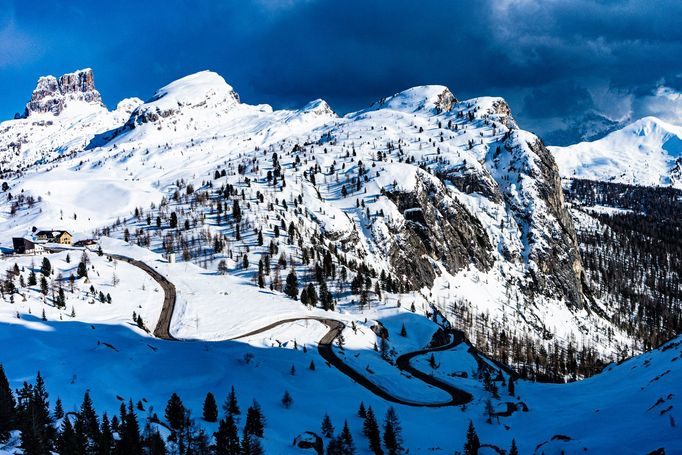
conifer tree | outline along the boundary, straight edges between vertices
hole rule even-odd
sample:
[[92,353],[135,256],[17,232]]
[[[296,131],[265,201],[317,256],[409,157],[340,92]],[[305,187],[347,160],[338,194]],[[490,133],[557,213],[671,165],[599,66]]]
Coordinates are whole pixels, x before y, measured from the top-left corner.
[[218,411],[217,404],[214,395],[210,392],[208,392],[205,398],[203,406],[203,419],[208,422],[217,422]]
[[57,398],[57,399],[55,403],[54,413],[53,414],[55,419],[60,419],[64,417],[64,412],[62,402],[60,398]]
[[509,455],[519,455],[519,453],[518,449],[516,445],[515,439],[512,439],[512,442],[511,447],[509,451]]
[[63,420],[59,437],[57,443],[57,449],[60,454],[76,454],[83,453],[84,448],[80,445],[73,427],[69,418]]
[[45,276],[41,276],[40,286],[41,290],[41,293],[46,296],[47,296],[49,290],[48,285],[47,278],[46,280]]
[[343,455],[353,455],[355,452],[355,448],[351,432],[350,432],[347,421],[344,421],[344,426],[342,431],[339,436],[339,439],[341,443],[342,452],[340,453]]
[[241,455],[263,455],[264,451],[261,444],[259,439],[256,435],[250,434],[245,432],[242,442]]
[[234,386],[232,386],[227,398],[223,405],[223,409],[226,415],[231,416],[236,416],[241,414],[240,408],[239,408],[235,391]]
[[39,455],[48,454],[54,447],[56,440],[56,431],[53,425],[52,417],[50,413],[48,396],[42,376],[38,373],[36,379],[35,385],[31,386],[26,383],[20,394],[20,399],[18,416],[20,421],[21,439],[21,446],[25,454],[34,454]]
[[235,199],[233,203],[233,208],[232,213],[233,211],[233,219],[238,223],[240,222],[242,217],[241,210],[238,200]]
[[382,455],[383,451],[381,447],[381,438],[380,431],[371,405],[367,410],[365,419],[363,427],[363,432],[368,439],[369,445],[369,449],[376,455]]
[[295,272],[293,268],[292,268],[288,275],[286,279],[286,283],[284,291],[286,295],[295,300],[298,298],[298,279]]
[[283,406],[287,409],[291,407],[293,403],[293,399],[288,391],[289,390],[286,390],[281,400]]
[[328,438],[332,438],[334,435],[334,428],[331,420],[328,414],[325,413],[321,425],[321,431],[323,436]]
[[238,434],[238,430],[232,414],[228,414],[226,418],[221,420],[219,424],[218,431],[214,434],[216,446],[215,451],[215,455],[235,455],[240,453],[241,446]]
[[186,409],[177,393],[173,393],[170,398],[165,409],[165,413],[164,416],[170,427],[176,433],[184,429]]
[[262,413],[260,406],[257,401],[254,400],[252,406],[248,407],[244,431],[245,434],[250,434],[262,438],[264,434],[265,419]]
[[151,430],[151,428],[146,439],[145,444],[147,448],[146,455],[166,455],[167,452],[165,443],[164,443],[163,439],[158,430]]
[[16,403],[3,367],[0,363],[0,443],[8,441],[10,431],[16,428]]
[[87,266],[85,262],[83,261],[82,261],[78,263],[77,274],[78,278],[87,278],[88,274],[87,270]]
[[139,424],[133,406],[132,400],[130,400],[127,409],[122,403],[121,408],[121,421],[119,425],[119,434],[120,438],[117,445],[117,453],[136,455],[142,454],[142,444]]
[[402,430],[399,420],[394,408],[392,406],[388,408],[385,418],[384,427],[383,441],[389,455],[395,455],[403,452]]
[[364,419],[365,417],[366,419],[366,410],[364,404],[364,402],[361,402],[359,406],[358,412],[358,416]]
[[464,455],[477,455],[480,447],[480,442],[472,421],[470,420],[466,436],[466,441],[464,447]]
[[52,269],[51,264],[48,258],[44,257],[42,261],[41,268],[41,274],[46,277],[50,276]]
[[28,283],[29,286],[35,286],[37,283],[37,278],[35,273],[33,269],[32,268],[29,274]]
[[103,413],[102,420],[99,435],[99,439],[97,443],[97,455],[113,455],[115,447],[113,433],[109,419],[107,414]]
[[515,396],[515,385],[513,377],[510,376],[509,378],[508,387],[508,392],[510,396]]
[[84,444],[88,453],[94,452],[96,444],[100,436],[100,429],[97,415],[92,401],[88,392],[86,391],[84,395],[83,401],[76,420],[76,427],[80,436],[82,436]]

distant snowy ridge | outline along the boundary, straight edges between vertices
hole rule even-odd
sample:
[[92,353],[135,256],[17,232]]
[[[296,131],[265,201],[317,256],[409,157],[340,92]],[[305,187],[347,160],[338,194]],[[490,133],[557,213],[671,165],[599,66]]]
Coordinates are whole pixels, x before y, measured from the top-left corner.
[[670,186],[682,189],[682,127],[668,123],[655,117],[645,117],[596,141],[580,143],[565,147],[550,147],[558,164],[563,178],[580,178],[646,186]]

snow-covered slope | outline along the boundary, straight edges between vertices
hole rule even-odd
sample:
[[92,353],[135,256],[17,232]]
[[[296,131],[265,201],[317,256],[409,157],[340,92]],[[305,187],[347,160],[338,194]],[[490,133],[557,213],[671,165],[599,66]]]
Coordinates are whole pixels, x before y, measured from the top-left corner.
[[[97,228],[129,231],[133,240],[159,251],[169,248],[161,233],[138,214],[145,212],[154,220],[158,216],[164,236],[171,210],[185,215],[189,236],[226,239],[230,249],[210,253],[196,243],[188,249],[179,238],[169,249],[211,269],[224,257],[235,273],[241,273],[235,251],[246,251],[253,266],[268,253],[268,242],[280,243],[284,255],[291,255],[300,273],[309,274],[314,264],[301,262],[300,247],[314,247],[311,238],[322,237],[319,254],[328,254],[345,276],[334,294],[338,304],[358,305],[358,298],[385,303],[389,297],[423,306],[434,300],[446,314],[454,302],[462,302],[474,316],[488,314],[541,340],[554,335],[563,342],[580,333],[607,355],[618,351],[621,336],[602,337],[609,325],[583,296],[583,274],[571,218],[566,210],[557,169],[552,156],[536,136],[518,128],[504,99],[487,96],[459,102],[445,86],[418,86],[388,97],[361,111],[339,118],[322,99],[297,110],[273,110],[270,106],[242,104],[233,88],[220,76],[207,70],[168,84],[146,102],[136,107],[124,123],[98,105],[97,128],[77,128],[80,147],[69,147],[75,154],[7,174],[11,194],[21,194],[23,199],[3,200],[0,241],[7,247],[12,236],[22,235],[32,227],[69,229],[79,237],[90,237]],[[235,198],[241,200],[245,229],[265,235],[265,245],[254,245],[253,233],[238,240],[229,210]],[[371,278],[364,296],[348,293],[348,286],[360,268],[369,265]],[[291,231],[302,243],[289,246],[279,241],[274,226]],[[179,196],[188,186],[208,194],[199,204]],[[26,119],[4,122],[8,135],[26,131]],[[27,136],[26,150],[37,149],[40,135]],[[84,140],[106,124],[115,126],[97,134],[84,148]],[[25,168],[26,161],[12,160],[6,169]],[[391,291],[384,296],[374,291],[378,284]],[[58,134],[46,133],[50,141],[64,141]],[[224,214],[215,213],[218,202],[225,205]]]
[[558,164],[562,176],[566,178],[580,178],[638,185],[655,186],[661,185],[682,188],[682,127],[670,124],[654,117],[645,117],[594,142],[584,142],[566,147],[550,147]]
[[[122,401],[142,402],[137,414],[143,425],[156,412],[163,421],[163,410],[171,393],[179,393],[198,424],[212,434],[217,425],[200,420],[201,405],[207,391],[213,392],[220,404],[234,385],[242,409],[257,399],[267,419],[264,444],[267,453],[302,453],[290,443],[302,431],[318,432],[323,415],[329,413],[338,432],[344,420],[348,420],[359,454],[368,453],[361,420],[356,413],[360,402],[372,407],[380,420],[390,405],[394,406],[402,423],[404,445],[411,453],[436,450],[448,453],[462,450],[469,421],[473,421],[482,443],[508,449],[514,437],[521,453],[551,454],[588,452],[642,454],[663,447],[670,455],[682,450],[678,427],[680,408],[679,385],[682,381],[682,339],[678,338],[657,349],[608,368],[601,374],[581,382],[559,385],[517,380],[514,395],[507,390],[505,373],[495,382],[499,397],[487,390],[481,377],[491,363],[476,357],[466,343],[436,354],[432,364],[429,354],[413,358],[412,365],[474,395],[466,406],[416,407],[385,402],[326,363],[315,348],[327,329],[317,321],[298,320],[234,341],[227,340],[282,318],[307,317],[314,313],[276,293],[266,292],[267,298],[258,300],[252,287],[190,265],[168,264],[156,255],[118,241],[103,239],[106,250],[142,258],[176,283],[186,309],[179,311],[174,333],[192,338],[199,333],[210,334],[213,341],[168,341],[155,339],[132,322],[132,312],[141,315],[145,326],[151,327],[160,310],[162,294],[152,279],[134,266],[89,252],[89,279],[77,278],[71,288],[66,284],[65,309],[56,308],[42,297],[39,286],[25,286],[13,304],[4,301],[0,307],[0,342],[3,346],[2,363],[13,388],[34,377],[38,368],[46,382],[52,403],[59,397],[66,412],[76,412],[86,390],[90,392],[98,412],[115,415]],[[387,362],[370,347],[380,339],[369,327],[378,317],[390,331],[390,348],[400,353],[425,347],[438,326],[431,320],[394,306],[358,314],[334,315],[348,323],[345,348],[337,351],[351,366],[396,395],[429,403],[443,402],[442,390],[431,388]],[[76,273],[79,251],[47,255],[56,274]],[[25,281],[32,269],[39,275],[40,256],[0,259],[3,270],[17,264]],[[488,399],[495,412],[513,411],[487,422],[486,409]],[[286,390],[290,392],[294,403],[288,410],[279,401]],[[100,302],[95,295],[101,291],[112,296],[111,303]],[[11,440],[2,454],[9,453],[18,442]],[[407,327],[405,336],[398,335],[401,326]],[[219,321],[225,322],[219,331],[213,332]]]

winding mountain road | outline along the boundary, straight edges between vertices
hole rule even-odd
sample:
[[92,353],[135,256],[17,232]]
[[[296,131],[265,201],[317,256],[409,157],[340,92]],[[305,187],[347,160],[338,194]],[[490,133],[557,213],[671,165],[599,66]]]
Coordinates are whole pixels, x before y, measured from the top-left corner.
[[[325,324],[329,329],[318,343],[318,352],[328,363],[360,385],[379,397],[387,401],[403,405],[418,407],[435,407],[458,406],[467,403],[472,400],[472,395],[411,366],[410,361],[414,357],[432,352],[443,351],[451,349],[464,341],[464,335],[457,331],[451,331],[452,339],[448,344],[407,353],[398,357],[396,363],[399,369],[408,373],[419,380],[434,387],[442,390],[450,395],[450,400],[442,402],[422,402],[404,399],[395,395],[384,389],[350,366],[334,353],[332,345],[346,326],[343,322],[335,319],[319,317],[300,317],[280,320],[229,340],[236,340],[266,332],[281,325],[306,320],[314,320]],[[177,340],[170,334],[170,326],[176,300],[176,289],[172,283],[152,267],[141,261],[118,254],[107,254],[112,258],[124,261],[139,268],[151,276],[162,288],[164,292],[164,300],[160,316],[153,333],[155,337],[167,340]]]
[[278,326],[304,320],[316,320],[326,325],[330,330],[318,341],[318,352],[328,363],[360,385],[364,387],[374,394],[387,401],[408,406],[421,407],[434,407],[457,406],[467,403],[473,398],[470,394],[421,371],[411,366],[410,361],[413,357],[431,352],[448,350],[458,345],[464,338],[462,333],[453,332],[452,342],[441,346],[419,350],[401,355],[397,360],[398,368],[409,373],[416,378],[425,383],[442,390],[450,395],[450,400],[443,402],[422,402],[404,399],[390,393],[350,366],[334,353],[332,346],[334,341],[341,333],[345,326],[343,322],[333,319],[318,317],[306,317],[304,318],[291,318],[275,322],[258,329],[231,339],[236,340],[266,332]]
[[147,264],[141,261],[132,258],[117,254],[106,254],[112,258],[124,261],[143,270],[153,278],[162,288],[164,292],[164,299],[161,312],[153,333],[155,337],[167,340],[176,340],[170,333],[170,328],[172,317],[174,311],[176,299],[176,290],[174,285],[161,274]]

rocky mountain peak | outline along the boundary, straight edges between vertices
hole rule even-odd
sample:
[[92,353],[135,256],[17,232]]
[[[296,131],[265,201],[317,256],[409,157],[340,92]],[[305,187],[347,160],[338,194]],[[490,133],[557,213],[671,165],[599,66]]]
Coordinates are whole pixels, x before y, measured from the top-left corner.
[[58,116],[67,106],[70,101],[81,101],[98,105],[104,106],[99,92],[95,89],[93,71],[88,68],[71,73],[65,74],[58,79],[52,75],[40,77],[29,101],[26,106],[24,116],[27,117],[34,113],[51,113]]

